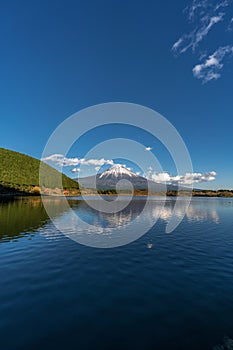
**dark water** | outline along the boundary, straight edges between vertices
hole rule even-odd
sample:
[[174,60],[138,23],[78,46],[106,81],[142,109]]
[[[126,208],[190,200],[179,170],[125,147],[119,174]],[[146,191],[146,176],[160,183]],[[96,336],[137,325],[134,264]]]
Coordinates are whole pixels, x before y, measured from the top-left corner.
[[[154,227],[144,236],[128,245],[111,249],[100,249],[88,247],[75,242],[59,232],[48,217],[39,198],[26,198],[0,202],[0,349],[78,349],[82,350],[139,349],[179,350],[212,349],[226,335],[233,337],[233,200],[225,199],[194,199],[181,225],[172,234],[165,234],[165,226],[170,216],[175,201],[168,201],[160,214],[160,218]],[[139,214],[144,206],[144,201],[136,200],[120,214],[107,214],[101,215],[91,209],[82,201],[73,199],[69,202],[73,210],[85,221],[95,223],[97,228],[102,226],[110,229],[117,225],[124,227],[132,220],[150,220],[157,216],[161,204],[159,200],[152,201],[142,219]],[[60,199],[49,201],[53,211],[53,218],[60,221],[70,216]]]

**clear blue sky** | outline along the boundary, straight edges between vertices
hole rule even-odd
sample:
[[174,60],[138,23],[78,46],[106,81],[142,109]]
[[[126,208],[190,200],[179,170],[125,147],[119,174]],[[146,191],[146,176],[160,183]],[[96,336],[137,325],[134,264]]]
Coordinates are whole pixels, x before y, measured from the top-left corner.
[[[210,7],[204,9],[209,16],[208,21],[215,17],[215,22],[201,22],[194,16],[192,20],[187,20],[198,1],[173,0],[143,1],[128,0],[120,1],[40,1],[15,1],[1,3],[0,20],[1,52],[0,61],[0,85],[1,147],[12,149],[40,158],[47,139],[51,133],[65,118],[81,109],[98,103],[116,101],[132,102],[153,108],[166,117],[177,129],[186,143],[192,158],[194,171],[204,173],[210,171],[217,171],[216,181],[204,183],[202,187],[211,188],[233,188],[233,165],[232,161],[233,143],[232,131],[233,127],[233,61],[230,50],[233,43],[233,31],[231,30],[232,4],[216,10]],[[192,47],[183,49],[177,45],[177,50],[172,48],[179,38]],[[80,148],[75,147],[72,156],[82,157],[84,150],[80,144]],[[193,28],[202,34],[201,40],[197,42]],[[196,73],[191,70],[198,65]],[[188,12],[183,10],[191,5]],[[208,26],[208,34],[203,32]],[[211,57],[212,63],[207,65]],[[100,136],[96,135],[96,143]],[[218,48],[224,48],[220,53]]]

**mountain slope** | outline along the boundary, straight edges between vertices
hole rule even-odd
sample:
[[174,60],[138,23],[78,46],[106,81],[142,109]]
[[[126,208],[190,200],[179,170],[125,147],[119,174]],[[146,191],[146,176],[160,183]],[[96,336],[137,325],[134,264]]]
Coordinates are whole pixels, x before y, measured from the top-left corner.
[[[135,190],[148,190],[148,184],[153,192],[157,192],[176,191],[178,186],[172,185],[167,185],[151,181],[132,172],[121,165],[113,165],[112,167],[102,173],[95,176],[92,176],[81,178],[76,179],[76,181],[79,181],[80,186],[86,188],[95,188],[95,182],[97,190],[105,190],[116,189],[116,185],[120,180],[124,180],[130,181],[133,186]],[[130,188],[129,184],[125,181],[125,182],[121,184],[121,189],[128,189]]]
[[[42,174],[43,184],[43,190],[39,186],[39,170],[41,162],[37,159],[20,153],[2,148],[0,148],[0,193],[7,193],[11,192],[16,193],[30,193],[37,194],[41,193],[50,194],[57,194],[61,193],[62,189],[59,189],[59,183],[60,173],[55,169],[43,162]],[[63,174],[62,176],[63,188],[68,192],[74,192],[79,195],[79,186],[77,182],[69,178]]]

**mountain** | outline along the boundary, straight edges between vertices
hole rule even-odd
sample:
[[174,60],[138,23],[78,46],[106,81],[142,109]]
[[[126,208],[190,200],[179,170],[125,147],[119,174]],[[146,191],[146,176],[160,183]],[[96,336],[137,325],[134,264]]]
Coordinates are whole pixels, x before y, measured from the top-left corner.
[[114,165],[107,170],[100,174],[99,178],[107,179],[107,178],[111,177],[116,178],[121,177],[132,178],[136,178],[139,176],[132,172],[131,171],[120,164],[115,164],[117,165]]
[[[79,182],[80,186],[86,188],[97,188],[97,190],[105,190],[116,189],[116,184],[121,180],[125,180],[130,181],[134,188],[134,190],[147,190],[149,184],[152,191],[157,192],[176,191],[178,186],[172,185],[167,185],[167,189],[164,184],[156,183],[134,173],[123,166],[118,164],[111,167],[105,171],[99,174],[92,176],[74,179]],[[125,181],[121,183],[121,189],[126,190],[130,188],[130,185]]]
[[[62,177],[63,189],[59,185],[60,174],[57,170],[35,158],[13,151],[2,148],[0,148],[0,194],[41,194],[39,193],[48,194],[60,194],[64,189],[66,194],[73,194],[75,195],[80,194],[78,183],[63,174]],[[43,181],[43,188],[39,188],[39,170],[42,163],[41,173]]]

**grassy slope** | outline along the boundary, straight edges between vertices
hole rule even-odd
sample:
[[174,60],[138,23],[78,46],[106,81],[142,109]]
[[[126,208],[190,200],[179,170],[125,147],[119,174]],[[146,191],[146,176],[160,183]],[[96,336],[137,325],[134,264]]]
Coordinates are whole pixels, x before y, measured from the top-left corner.
[[[0,185],[2,189],[6,188],[19,191],[26,192],[33,192],[32,189],[39,186],[39,170],[41,162],[34,158],[17,152],[1,148],[0,149]],[[55,169],[44,163],[43,164],[43,186],[48,189],[52,189],[59,188],[59,183],[60,173]],[[79,187],[78,183],[63,174],[62,179],[64,189],[70,190],[74,190],[78,191]]]

